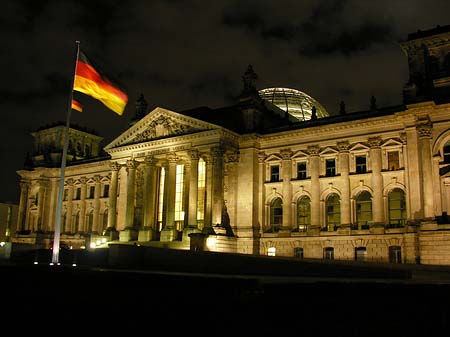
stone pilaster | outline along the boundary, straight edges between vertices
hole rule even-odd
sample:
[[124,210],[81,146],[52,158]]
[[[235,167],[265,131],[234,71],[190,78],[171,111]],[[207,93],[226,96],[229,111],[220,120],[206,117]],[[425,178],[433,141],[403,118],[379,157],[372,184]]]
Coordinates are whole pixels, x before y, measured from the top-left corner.
[[337,146],[339,150],[340,164],[340,177],[342,189],[341,192],[341,228],[349,228],[351,225],[351,219],[350,196],[350,191],[349,168],[349,144],[347,141],[337,142]]
[[431,147],[432,127],[431,122],[418,125],[417,129],[419,138],[419,145],[422,170],[423,202],[424,200],[424,218],[430,220],[434,218],[434,204],[433,183]]
[[372,188],[373,192],[372,201],[372,216],[374,227],[383,227],[385,222],[385,216],[383,200],[383,178],[381,172],[382,166],[381,143],[382,142],[381,137],[370,137],[368,141],[370,148],[370,153],[372,173],[371,178]]
[[156,193],[157,189],[156,168],[155,165],[157,160],[152,156],[147,156],[144,161],[145,165],[144,176],[144,191],[143,202],[144,226],[143,231],[140,231],[139,236],[139,241],[149,241],[153,238],[153,234],[155,230],[156,219],[155,219],[157,207],[156,206],[157,197]]
[[212,193],[212,224],[214,225],[221,224],[222,213],[223,207],[223,177],[224,171],[223,158],[224,152],[221,147],[215,147],[212,149],[213,161],[213,175],[212,186],[213,184]]
[[206,165],[206,181],[205,185],[206,193],[206,197],[204,217],[204,224],[203,231],[206,233],[212,233],[211,226],[212,228],[212,200],[213,174],[212,176],[213,168],[213,160],[211,154],[205,154],[204,157]]
[[66,220],[64,226],[64,231],[67,232],[72,232],[74,231],[72,217],[73,203],[74,185],[74,181],[72,178],[68,178],[70,179],[67,179],[68,193],[67,207],[66,216]]
[[109,192],[109,198],[108,221],[108,226],[106,230],[107,234],[111,233],[112,238],[117,238],[117,232],[116,228],[117,224],[117,198],[118,176],[118,172],[121,166],[117,162],[113,162],[110,164],[111,172],[111,180]]
[[187,240],[190,239],[189,234],[194,233],[200,232],[197,226],[198,186],[198,172],[199,154],[198,150],[193,149],[189,153],[190,157],[189,170],[189,177],[188,191],[187,214],[187,222],[183,231],[183,240]]
[[319,148],[316,144],[308,147],[308,151],[310,156],[310,165],[311,187],[311,225],[310,231],[315,232],[319,231],[321,226],[320,219],[320,184],[319,177],[320,173],[319,152]]
[[259,233],[261,237],[264,231],[265,217],[265,209],[264,205],[265,201],[265,195],[264,191],[265,191],[264,185],[265,179],[265,162],[266,154],[262,151],[258,153],[258,207],[259,205],[258,212],[258,221],[260,225]]
[[291,158],[293,153],[290,149],[282,149],[280,152],[282,159],[281,163],[282,179],[283,208],[283,219],[281,231],[288,232],[292,229],[292,204],[292,188],[291,184],[292,172],[292,162]]
[[101,179],[100,175],[95,175],[94,178],[94,200],[93,221],[93,226],[92,230],[93,232],[98,234],[102,234],[104,228],[101,228],[100,223],[99,225],[100,211],[100,205],[101,183]]
[[82,232],[87,232],[86,213],[86,185],[87,181],[86,177],[81,177],[80,180],[81,185],[80,202],[80,218],[79,231]]
[[29,191],[29,184],[25,182],[21,181],[20,184],[20,195],[19,206],[17,222],[17,230],[20,231],[25,230],[25,225],[24,227],[25,222],[26,210],[27,203]]

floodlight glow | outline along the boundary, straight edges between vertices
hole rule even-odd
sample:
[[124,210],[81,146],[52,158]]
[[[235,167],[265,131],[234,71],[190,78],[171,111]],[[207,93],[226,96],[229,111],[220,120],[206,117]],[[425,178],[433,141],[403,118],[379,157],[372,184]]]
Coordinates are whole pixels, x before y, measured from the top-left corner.
[[106,243],[107,241],[107,239],[106,238],[102,238],[101,241],[102,243]]
[[96,248],[96,243],[95,242],[91,242],[90,244],[90,248]]

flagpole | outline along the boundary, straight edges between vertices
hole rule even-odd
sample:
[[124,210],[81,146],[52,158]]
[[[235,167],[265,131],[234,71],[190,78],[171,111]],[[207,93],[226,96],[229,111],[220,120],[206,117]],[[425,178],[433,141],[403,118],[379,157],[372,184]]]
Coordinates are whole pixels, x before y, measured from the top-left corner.
[[80,41],[76,41],[76,58],[72,77],[70,94],[69,96],[67,113],[66,124],[64,131],[63,137],[64,141],[63,148],[63,152],[61,162],[61,174],[59,183],[59,187],[57,200],[57,204],[54,236],[53,243],[52,260],[51,265],[55,264],[59,264],[60,238],[63,194],[64,190],[65,169],[68,149],[69,139],[70,118],[72,109],[73,91],[75,77],[79,55],[80,47]]

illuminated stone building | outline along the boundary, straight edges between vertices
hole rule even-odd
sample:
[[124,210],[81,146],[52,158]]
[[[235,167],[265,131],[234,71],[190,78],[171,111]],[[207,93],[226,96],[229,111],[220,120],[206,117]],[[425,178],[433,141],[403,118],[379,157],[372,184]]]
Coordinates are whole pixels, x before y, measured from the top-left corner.
[[[450,26],[410,34],[401,45],[408,59],[410,78],[403,88],[404,100],[398,106],[377,107],[374,100],[368,111],[338,113],[330,116],[316,100],[296,89],[256,90],[256,75],[250,66],[243,78],[244,89],[235,105],[216,109],[204,107],[181,111],[172,111],[159,107],[149,112],[143,96],[136,102],[137,117],[129,128],[104,148],[105,155],[101,155],[100,138],[82,130],[71,129],[72,156],[66,169],[62,216],[62,240],[73,246],[94,245],[102,240],[177,248],[295,257],[435,264],[450,264],[450,226],[447,216],[450,204]],[[36,152],[31,166],[18,172],[21,178],[21,193],[16,241],[31,242],[40,234],[49,241],[54,227],[60,168],[50,162],[61,152],[62,136],[58,126],[35,132]],[[291,107],[295,107],[295,97],[300,100],[302,115],[301,120],[290,114],[292,110],[281,103],[280,91]],[[272,100],[265,95],[270,90]]]

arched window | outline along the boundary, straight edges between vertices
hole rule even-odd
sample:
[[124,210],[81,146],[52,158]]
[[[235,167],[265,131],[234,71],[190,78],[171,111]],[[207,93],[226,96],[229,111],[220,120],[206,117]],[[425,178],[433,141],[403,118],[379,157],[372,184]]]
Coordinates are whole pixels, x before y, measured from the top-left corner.
[[388,195],[388,201],[389,227],[404,227],[406,220],[406,202],[405,195],[404,191],[398,188],[394,188]]
[[275,232],[279,230],[281,228],[283,220],[282,202],[281,198],[276,198],[271,202],[270,209],[270,230],[271,232]]
[[326,204],[326,226],[328,231],[334,231],[340,224],[340,198],[337,194],[333,193],[327,197]]
[[307,231],[308,227],[310,224],[310,199],[308,196],[304,196],[300,198],[299,198],[297,202],[297,224],[299,232],[303,232]]
[[372,206],[371,195],[368,191],[363,191],[357,196],[356,203],[356,220],[358,229],[369,229],[369,224],[372,220]]
[[91,233],[93,228],[93,210],[92,210],[88,213],[87,218],[87,226],[86,231],[87,233]]
[[445,164],[450,164],[450,142],[448,142],[444,145],[443,150],[443,160]]

